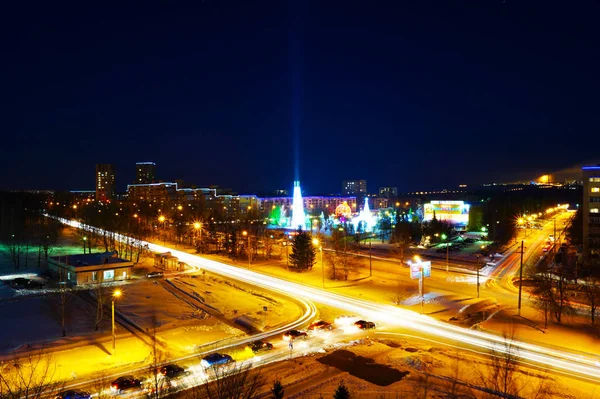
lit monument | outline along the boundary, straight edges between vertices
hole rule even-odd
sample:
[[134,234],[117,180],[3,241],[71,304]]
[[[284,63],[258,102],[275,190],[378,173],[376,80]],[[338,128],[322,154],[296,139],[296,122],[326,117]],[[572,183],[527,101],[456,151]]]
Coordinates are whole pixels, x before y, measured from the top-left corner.
[[300,181],[294,181],[293,197],[292,210],[292,218],[291,227],[295,229],[299,228],[304,229],[305,227],[305,216],[302,196],[301,194]]

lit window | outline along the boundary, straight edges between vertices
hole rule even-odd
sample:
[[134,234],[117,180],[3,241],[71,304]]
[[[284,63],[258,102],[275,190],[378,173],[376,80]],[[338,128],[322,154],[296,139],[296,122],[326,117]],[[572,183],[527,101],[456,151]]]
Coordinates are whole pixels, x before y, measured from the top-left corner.
[[590,208],[590,213],[599,213],[599,209],[597,208],[592,208],[591,210]]
[[114,270],[107,270],[103,272],[104,278],[104,280],[114,279]]
[[600,187],[592,187],[591,190],[592,193],[596,193],[600,192]]
[[600,177],[590,177],[589,180],[591,182],[600,182]]

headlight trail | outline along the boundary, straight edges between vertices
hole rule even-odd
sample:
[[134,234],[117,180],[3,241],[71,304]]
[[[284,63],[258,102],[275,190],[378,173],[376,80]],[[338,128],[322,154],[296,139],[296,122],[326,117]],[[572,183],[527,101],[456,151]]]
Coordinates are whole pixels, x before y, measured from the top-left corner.
[[[266,289],[280,291],[292,296],[316,302],[356,314],[364,315],[378,322],[436,336],[499,353],[508,353],[525,361],[533,362],[546,368],[600,382],[600,369],[596,366],[597,358],[585,357],[564,351],[544,347],[502,337],[487,333],[450,325],[410,311],[383,304],[362,300],[277,278],[257,272],[239,268],[220,262],[208,259],[149,242],[144,242],[152,252],[170,252],[192,267],[204,270]],[[63,223],[78,229],[89,229],[91,228],[76,221],[57,218]],[[115,233],[115,239],[125,241],[131,238]],[[101,228],[94,231],[102,233]]]

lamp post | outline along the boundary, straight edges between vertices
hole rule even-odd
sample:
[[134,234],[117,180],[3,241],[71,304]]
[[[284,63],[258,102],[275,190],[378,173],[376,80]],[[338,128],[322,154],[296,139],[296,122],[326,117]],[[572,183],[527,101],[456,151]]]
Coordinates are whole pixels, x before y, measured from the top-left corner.
[[248,261],[248,269],[250,269],[251,258],[250,243],[250,238],[247,231],[244,230],[242,233],[243,237],[247,237],[247,243]]
[[[85,235],[83,238],[83,251],[85,255],[86,252],[86,244],[87,238]],[[90,253],[92,252],[90,251],[89,251]]]
[[443,233],[442,233],[441,237],[446,243],[446,274],[448,274],[449,268],[449,243],[445,240],[447,239],[447,235]]
[[521,313],[521,305],[522,285],[523,265],[524,242],[523,240],[522,240],[521,244],[520,261],[520,270],[519,287],[518,308],[518,314],[520,317]]
[[162,224],[163,242],[163,246],[164,246],[166,241],[165,232],[165,217],[162,215],[160,215],[158,219]]
[[323,253],[323,249],[322,246],[317,238],[313,238],[312,242],[314,246],[319,246],[321,264],[322,274],[322,289],[324,289],[324,280],[325,282],[324,273]]
[[194,225],[193,225],[197,235],[199,231],[199,235],[200,239],[195,241],[197,241],[195,244],[197,248],[198,240],[200,243],[202,238],[201,235],[201,231],[202,223],[200,222],[195,222]]
[[121,290],[118,289],[113,292],[112,297],[112,326],[113,346],[113,355],[117,354],[116,353],[116,345],[115,324],[115,300],[119,298],[122,294]]

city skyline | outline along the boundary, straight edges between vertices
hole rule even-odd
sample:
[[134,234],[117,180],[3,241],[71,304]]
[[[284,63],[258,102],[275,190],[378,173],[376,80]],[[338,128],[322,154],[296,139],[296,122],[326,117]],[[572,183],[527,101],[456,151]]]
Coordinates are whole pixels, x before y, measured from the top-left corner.
[[[127,166],[141,159],[151,159],[162,167],[160,175],[204,185],[215,184],[247,192],[285,186],[295,179],[296,165],[305,190],[326,193],[345,179],[359,177],[368,180],[372,187],[397,186],[400,192],[500,180],[515,180],[579,164],[597,163],[593,146],[580,146],[597,128],[597,61],[590,38],[600,35],[590,16],[596,14],[596,4],[583,11],[551,2],[538,5],[497,1],[484,5],[467,2],[435,8],[403,5],[358,7],[350,5],[341,10],[330,5],[298,7],[275,3],[226,5],[210,1],[168,11],[150,5],[138,16],[139,9],[125,6],[118,15],[83,5],[79,9],[39,8],[31,13],[12,3],[10,29],[17,38],[6,47],[8,63],[2,64],[6,96],[13,99],[5,108],[5,148],[27,148],[27,152],[11,151],[0,161],[0,167],[11,179],[0,182],[1,189],[31,188],[84,189],[90,174],[85,168],[74,168],[69,155],[84,153],[94,163],[111,163],[124,174],[118,189],[131,180]],[[560,157],[547,157],[543,150],[551,144],[560,144]],[[228,162],[245,166],[241,169],[226,167]]]

